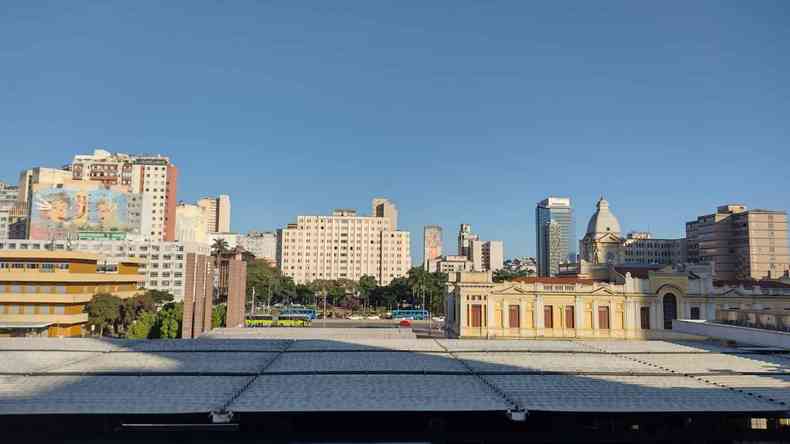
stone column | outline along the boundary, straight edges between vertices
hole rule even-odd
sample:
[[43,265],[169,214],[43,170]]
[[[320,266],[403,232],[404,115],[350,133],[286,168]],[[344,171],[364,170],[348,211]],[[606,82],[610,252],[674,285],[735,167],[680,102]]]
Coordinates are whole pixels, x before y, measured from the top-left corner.
[[534,318],[537,336],[544,336],[544,331],[545,325],[543,316],[544,316],[543,310],[544,308],[543,295],[537,295],[535,300],[534,311]]
[[576,335],[579,336],[579,332],[584,329],[584,305],[582,296],[576,294],[575,298],[574,309]]

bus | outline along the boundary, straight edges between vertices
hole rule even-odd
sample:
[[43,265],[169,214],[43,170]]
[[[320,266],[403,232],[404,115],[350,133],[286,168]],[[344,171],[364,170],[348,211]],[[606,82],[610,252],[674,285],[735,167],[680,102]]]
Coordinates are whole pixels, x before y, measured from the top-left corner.
[[392,310],[391,315],[392,319],[424,320],[428,319],[429,315],[428,311],[424,309],[395,309],[397,310]]
[[307,317],[311,321],[316,319],[317,315],[316,309],[302,306],[290,306],[281,310],[281,315],[303,315]]
[[245,325],[252,328],[267,327],[309,327],[312,321],[306,315],[298,314],[289,314],[274,316],[267,314],[265,315],[256,315],[251,318],[246,320]]

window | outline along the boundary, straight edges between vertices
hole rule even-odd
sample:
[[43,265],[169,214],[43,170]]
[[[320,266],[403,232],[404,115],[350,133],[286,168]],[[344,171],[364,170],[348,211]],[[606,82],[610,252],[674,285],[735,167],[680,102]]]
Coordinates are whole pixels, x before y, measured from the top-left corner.
[[573,329],[575,328],[575,324],[574,307],[572,306],[566,306],[565,309],[565,327],[568,329]]
[[544,327],[547,328],[554,328],[553,325],[553,306],[551,305],[545,305],[544,308]]
[[509,328],[520,328],[520,314],[519,305],[509,305]]
[[696,320],[700,319],[700,308],[698,307],[691,307],[690,313],[691,317],[691,319]]
[[599,329],[610,329],[609,320],[609,306],[598,307],[599,323]]
[[641,307],[640,310],[640,321],[641,321],[640,325],[642,329],[650,329],[650,307]]

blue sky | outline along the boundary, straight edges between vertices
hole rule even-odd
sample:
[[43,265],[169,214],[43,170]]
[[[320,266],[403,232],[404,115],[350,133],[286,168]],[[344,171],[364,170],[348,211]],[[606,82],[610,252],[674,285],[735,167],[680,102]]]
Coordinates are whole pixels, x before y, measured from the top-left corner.
[[451,253],[458,224],[469,223],[485,239],[504,239],[507,257],[534,253],[534,206],[547,195],[569,195],[576,209],[577,230],[581,235],[599,194],[605,194],[625,230],[650,230],[659,236],[680,236],[685,222],[726,202],[742,202],[752,207],[788,209],[790,197],[790,3],[783,1],[550,2],[450,1],[423,2],[370,0],[327,2],[252,1],[170,2],[128,1],[0,2],[0,180],[15,181],[20,169],[35,166],[60,166],[76,152],[89,152],[96,147],[125,152],[160,152],[170,155],[180,170],[179,199],[189,201],[206,194],[228,193],[232,196],[234,230],[280,228],[300,214],[324,214],[336,207],[355,207],[367,213],[372,196],[389,196],[399,206],[401,227],[411,231],[414,261],[421,261],[422,226],[441,224]]

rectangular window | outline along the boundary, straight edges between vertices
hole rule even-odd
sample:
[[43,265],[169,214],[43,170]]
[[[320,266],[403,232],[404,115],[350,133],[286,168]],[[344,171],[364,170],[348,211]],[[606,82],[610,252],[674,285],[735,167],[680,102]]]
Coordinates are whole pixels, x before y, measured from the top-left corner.
[[551,305],[545,305],[544,308],[544,327],[547,328],[553,328],[553,306]]
[[519,305],[509,305],[509,328],[520,328],[520,314]]
[[566,306],[565,309],[565,327],[568,329],[573,329],[575,328],[575,324],[574,307],[572,306]]
[[650,327],[650,307],[641,307],[640,310],[640,314],[641,328],[646,330],[651,328]]
[[599,329],[610,329],[609,320],[609,306],[598,307],[599,321]]

